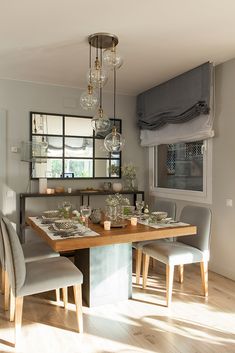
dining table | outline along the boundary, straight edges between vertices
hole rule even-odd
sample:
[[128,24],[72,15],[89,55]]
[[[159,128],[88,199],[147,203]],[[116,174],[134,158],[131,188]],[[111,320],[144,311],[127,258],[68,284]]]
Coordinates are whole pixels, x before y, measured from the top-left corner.
[[52,231],[50,225],[43,223],[41,217],[27,217],[27,224],[56,251],[62,254],[65,252],[74,251],[74,263],[82,272],[84,277],[83,288],[83,298],[87,305],[91,307],[118,302],[132,297],[132,243],[150,240],[154,241],[159,239],[180,237],[190,235],[196,235],[197,231],[197,226],[179,222],[150,224],[145,221],[139,222],[135,225],[131,224],[130,220],[124,220],[121,226],[105,230],[103,224],[93,224],[89,221],[89,228],[82,232],[74,232],[67,236],[59,235]]

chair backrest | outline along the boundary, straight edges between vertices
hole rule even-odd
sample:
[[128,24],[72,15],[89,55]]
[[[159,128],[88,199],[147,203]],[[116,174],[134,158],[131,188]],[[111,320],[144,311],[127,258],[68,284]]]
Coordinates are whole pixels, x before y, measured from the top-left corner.
[[23,286],[25,279],[26,273],[26,269],[24,256],[22,248],[17,234],[10,221],[4,216],[1,221],[1,225],[3,237],[4,244],[5,256],[6,271],[7,271],[11,287],[15,296],[16,296],[19,289]]
[[185,206],[182,211],[180,217],[180,221],[191,224],[197,226],[197,234],[195,235],[180,237],[178,237],[178,241],[197,248],[202,251],[208,251],[210,246],[211,219],[211,211],[209,208],[196,206]]
[[[0,224],[0,262],[3,269],[5,270],[5,253],[3,240],[3,236],[1,226]],[[0,223],[1,221],[1,220],[3,216],[0,211]]]
[[154,204],[154,210],[159,211],[163,211],[167,212],[169,218],[170,217],[174,219],[175,219],[176,215],[176,203],[171,201],[165,200],[156,200],[156,202]]

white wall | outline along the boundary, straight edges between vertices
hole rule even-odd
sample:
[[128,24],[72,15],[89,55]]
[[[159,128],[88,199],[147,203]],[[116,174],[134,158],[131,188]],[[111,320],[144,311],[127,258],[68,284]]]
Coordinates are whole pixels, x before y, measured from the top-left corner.
[[[71,88],[49,85],[38,84],[7,80],[0,80],[0,108],[5,109],[7,114],[7,124],[6,147],[7,160],[6,171],[7,188],[12,191],[12,195],[8,193],[8,197],[0,184],[5,210],[7,204],[7,211],[8,215],[12,215],[12,220],[16,221],[18,217],[18,213],[16,213],[17,198],[17,194],[21,192],[26,192],[29,182],[29,167],[27,163],[20,161],[20,155],[11,152],[11,146],[20,146],[20,141],[29,141],[29,111],[35,111],[53,113],[59,113],[90,116],[80,108],[79,99],[81,91]],[[138,168],[139,189],[143,189],[145,177],[144,158],[144,151],[139,145],[139,131],[136,125],[135,108],[136,110],[136,98],[132,96],[118,95],[117,100],[117,117],[122,118],[123,126],[123,134],[126,140],[126,145],[123,152],[123,163],[132,161]],[[74,181],[69,180],[53,181],[48,182],[50,187],[61,185],[78,189],[89,187],[96,187],[101,186],[104,180]],[[105,112],[112,117],[113,115],[113,95],[105,92],[103,100]],[[32,191],[38,191],[38,182],[34,181],[32,187]],[[53,206],[44,200],[41,205],[42,208]],[[5,148],[5,143],[2,139],[1,145]],[[97,203],[97,199],[93,203]]]

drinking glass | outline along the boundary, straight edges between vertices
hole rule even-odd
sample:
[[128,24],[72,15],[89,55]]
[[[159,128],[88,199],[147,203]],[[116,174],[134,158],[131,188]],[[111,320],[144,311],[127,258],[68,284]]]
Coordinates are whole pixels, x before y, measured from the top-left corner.
[[140,217],[141,213],[141,212],[144,206],[144,201],[136,201],[136,205],[137,213]]
[[84,216],[85,222],[85,226],[88,227],[88,219],[91,214],[91,207],[87,205],[81,205],[80,208],[81,214],[83,218]]

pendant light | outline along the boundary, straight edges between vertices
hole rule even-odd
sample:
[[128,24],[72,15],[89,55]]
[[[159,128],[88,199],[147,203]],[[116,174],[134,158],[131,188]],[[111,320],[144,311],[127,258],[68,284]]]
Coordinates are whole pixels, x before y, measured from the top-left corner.
[[107,151],[111,152],[112,153],[118,153],[123,149],[125,142],[125,140],[119,132],[117,132],[116,121],[116,67],[113,68],[114,76],[114,124],[112,128],[112,132],[105,137],[104,141],[104,145]]
[[113,70],[115,67],[115,69],[119,69],[122,65],[123,63],[123,59],[119,53],[117,53],[116,48],[114,41],[113,40],[113,44],[111,48],[108,48],[104,50],[103,59],[104,64],[108,69]]
[[[103,107],[103,103],[102,90],[108,79],[108,75],[106,69],[105,71],[104,66],[110,70],[114,70],[115,74],[115,95],[116,93],[116,70],[122,65],[123,61],[120,55],[116,52],[116,47],[118,43],[118,38],[116,35],[107,33],[96,33],[89,36],[88,40],[90,48],[89,65],[89,70],[87,75],[88,83],[88,93],[83,94],[80,99],[82,107],[87,110],[95,107],[95,89],[98,89],[99,93],[99,108],[94,116],[91,121],[92,126],[96,133],[108,131],[110,128],[111,123],[109,119],[105,113]],[[91,61],[91,50],[93,46],[96,50],[95,60],[92,68]],[[120,134],[117,132],[115,123],[112,130],[113,136],[118,139]]]
[[[102,104],[103,102],[102,88],[105,83],[107,80],[107,76],[103,76],[104,70],[103,72],[102,64],[103,60],[102,59],[102,37],[99,45],[99,38],[98,34],[95,38],[94,42],[96,46],[96,53],[95,68],[93,71],[94,75],[92,77],[92,70],[90,73],[90,77],[89,75],[91,81],[95,86],[99,88],[99,108],[94,117],[92,118],[91,123],[93,129],[94,129],[97,135],[100,132],[104,132],[109,130],[111,123],[109,119],[105,113],[104,113]],[[90,47],[92,44],[92,40],[89,41]],[[100,44],[100,50],[98,50],[99,46]]]
[[[81,107],[85,110],[93,110],[97,107],[99,102],[97,93],[95,92],[92,83],[91,78],[89,78],[88,83],[87,91],[83,92],[80,98],[80,103]],[[91,72],[91,46],[90,44],[89,51],[89,72]]]

